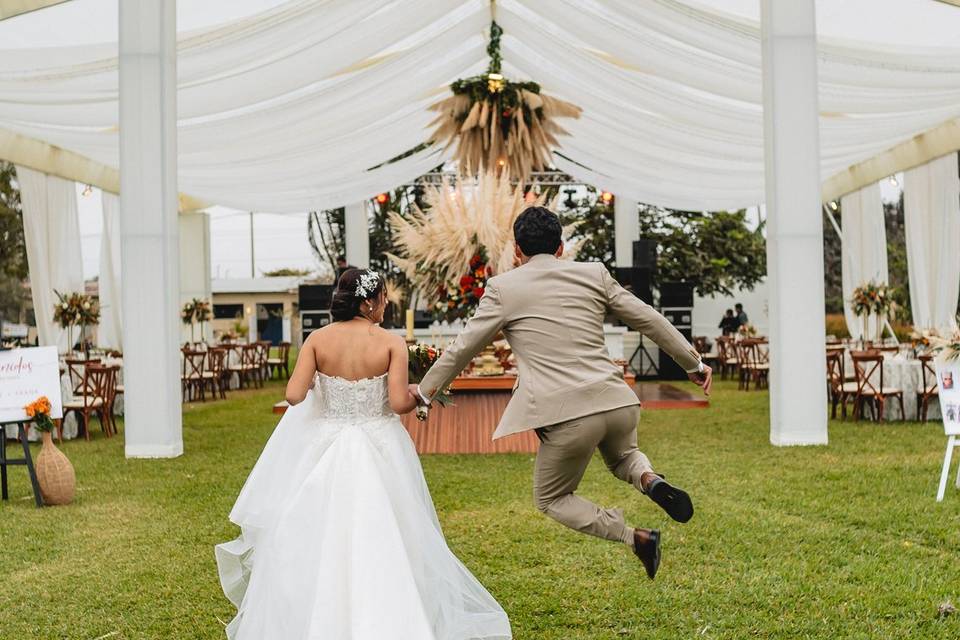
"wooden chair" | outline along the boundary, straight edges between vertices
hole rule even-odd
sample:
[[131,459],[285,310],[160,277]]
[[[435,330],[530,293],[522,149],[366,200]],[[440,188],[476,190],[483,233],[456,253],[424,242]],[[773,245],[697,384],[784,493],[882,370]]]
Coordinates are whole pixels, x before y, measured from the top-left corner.
[[181,382],[184,401],[195,400],[198,393],[201,401],[205,401],[205,384],[208,379],[212,378],[212,374],[205,369],[206,357],[206,352],[189,350],[183,350]]
[[737,344],[739,363],[739,388],[743,390],[749,390],[752,382],[756,390],[768,385],[769,367],[766,354],[761,352],[761,345],[766,343],[759,339],[744,339]]
[[291,342],[281,342],[278,348],[278,356],[275,358],[268,358],[267,363],[269,370],[269,376],[271,379],[275,376],[280,377],[282,373],[283,379],[289,379],[290,375],[289,370],[289,354],[291,346]]
[[64,361],[70,381],[71,390],[76,395],[84,394],[83,383],[87,364],[96,364],[100,362],[100,358],[80,359],[66,358]]
[[739,371],[739,360],[736,352],[735,341],[731,336],[717,337],[718,357],[718,366],[720,370],[721,379],[726,379],[729,374],[731,376]]
[[208,370],[212,375],[211,381],[212,385],[212,392],[219,395],[221,399],[226,399],[225,391],[229,384],[230,373],[227,369],[226,365],[228,353],[226,349],[215,347],[211,347],[208,352]]
[[79,395],[72,400],[63,404],[63,414],[64,420],[71,411],[77,413],[84,431],[85,439],[90,441],[90,432],[89,425],[91,417],[96,414],[99,419],[102,429],[107,437],[111,437],[111,419],[107,413],[107,396],[110,390],[110,379],[112,375],[115,386],[116,372],[109,367],[105,367],[95,363],[91,363],[84,368],[84,375],[82,387],[87,393]]
[[248,387],[256,380],[257,355],[258,347],[254,344],[249,344],[240,346],[240,362],[235,364],[229,365],[228,370],[238,375],[241,388]]
[[854,403],[853,419],[858,420],[862,415],[864,405],[869,402],[875,421],[879,422],[884,419],[884,409],[887,398],[893,397],[899,401],[901,419],[905,421],[905,416],[902,390],[896,388],[884,386],[883,365],[883,355],[878,351],[851,353],[855,372],[857,388]]
[[921,389],[916,392],[917,398],[917,417],[918,421],[927,422],[928,407],[930,400],[934,398],[938,398],[939,393],[936,370],[933,364],[933,356],[929,354],[923,354],[918,357],[921,364],[921,375],[922,385]]
[[845,379],[844,349],[828,349],[826,353],[828,392],[831,403],[831,418],[835,419],[838,403],[841,408],[841,417],[846,420],[847,412],[847,402],[856,395],[857,387],[856,382],[850,382]]
[[269,376],[269,356],[272,345],[269,341],[259,341],[255,343],[257,348],[256,355],[257,382],[259,387],[263,386],[264,382]]

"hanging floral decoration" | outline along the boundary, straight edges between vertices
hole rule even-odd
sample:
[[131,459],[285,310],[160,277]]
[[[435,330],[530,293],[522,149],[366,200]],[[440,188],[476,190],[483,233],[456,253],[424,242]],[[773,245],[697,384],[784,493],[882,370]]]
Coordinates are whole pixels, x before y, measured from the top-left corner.
[[455,80],[450,87],[452,95],[430,106],[438,115],[429,126],[436,127],[429,141],[443,144],[446,150],[456,142],[456,158],[462,173],[470,174],[507,168],[517,178],[527,180],[531,173],[549,168],[552,148],[560,147],[558,136],[569,135],[555,120],[562,117],[579,118],[582,111],[578,106],[542,93],[536,82],[516,82],[506,79],[501,73],[500,39],[503,29],[492,21],[487,52],[491,59],[486,74]]
[[472,315],[485,291],[486,281],[491,271],[487,263],[486,254],[482,247],[471,259],[467,272],[462,275],[457,282],[452,282],[441,286],[438,291],[438,299],[434,306],[434,314],[437,319],[451,322],[457,319],[465,319]]
[[[405,217],[393,211],[389,218],[397,254],[386,254],[397,267],[404,271],[413,288],[419,291],[441,318],[450,320],[471,315],[483,293],[487,279],[514,267],[513,224],[519,214],[529,206],[546,206],[556,208],[559,195],[548,203],[546,193],[535,194],[520,184],[513,184],[508,171],[497,175],[488,170],[476,179],[461,177],[452,185],[446,178],[440,186],[426,186],[423,196],[424,207],[413,204]],[[565,245],[564,257],[574,258],[581,243]],[[576,225],[564,227],[564,241],[569,237]],[[439,302],[447,303],[447,310],[443,311],[435,305]]]

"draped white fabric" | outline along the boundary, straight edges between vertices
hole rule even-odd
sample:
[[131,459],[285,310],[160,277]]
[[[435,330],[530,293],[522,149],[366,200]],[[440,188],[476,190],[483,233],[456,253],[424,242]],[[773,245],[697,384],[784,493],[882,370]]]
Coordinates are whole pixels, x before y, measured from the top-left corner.
[[[75,183],[34,171],[17,165],[17,180],[20,186],[22,213],[33,303],[40,345],[57,345],[61,352],[67,351],[67,333],[53,321],[53,310],[57,299],[54,290],[64,293],[83,291],[84,283]],[[74,333],[74,340],[79,339],[79,333]]]
[[919,330],[932,329],[946,331],[956,327],[957,306],[960,289],[960,252],[957,247],[960,236],[960,179],[958,175],[958,155],[953,153],[904,173],[904,210],[907,256],[913,324]]
[[99,297],[101,316],[97,334],[99,346],[122,350],[121,287],[121,245],[119,196],[108,192],[102,192],[102,203],[103,223],[101,241],[99,280]]
[[[846,324],[853,339],[864,338],[864,319],[855,315],[850,302],[854,288],[872,281],[879,284],[888,284],[888,263],[884,214],[879,184],[875,184],[841,198],[842,237],[842,291]],[[872,338],[876,332],[875,320],[871,318],[867,323],[867,337]]]
[[[259,14],[179,35],[179,189],[206,202],[248,209],[299,211],[352,203],[414,178],[443,161],[435,148],[371,170],[424,141],[432,114],[424,110],[453,80],[485,69],[490,3],[486,0],[372,0],[368,2],[291,0]],[[555,165],[585,181],[640,201],[682,208],[711,209],[750,206],[763,200],[760,28],[756,19],[722,12],[725,2],[706,6],[687,1],[579,0],[498,0],[495,19],[506,29],[502,42],[505,71],[510,77],[540,81],[546,91],[584,107],[583,118],[565,124],[573,136],[564,139]],[[929,47],[851,42],[824,35],[819,44],[822,174],[825,178],[960,115],[960,46],[955,39],[929,42]],[[118,167],[116,44],[0,50],[0,127],[76,152],[101,165]],[[872,20],[890,22],[889,12],[877,10]]]

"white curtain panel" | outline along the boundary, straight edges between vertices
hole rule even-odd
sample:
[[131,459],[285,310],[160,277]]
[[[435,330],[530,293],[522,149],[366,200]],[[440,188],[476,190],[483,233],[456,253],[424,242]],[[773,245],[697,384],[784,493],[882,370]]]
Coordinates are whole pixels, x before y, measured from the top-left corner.
[[121,281],[121,246],[119,197],[114,193],[102,192],[102,209],[103,221],[101,241],[99,284],[99,294],[101,318],[97,333],[99,346],[122,350]]
[[[53,310],[57,299],[54,290],[64,293],[84,291],[84,280],[75,183],[18,165],[16,169],[21,192],[21,202],[33,305],[41,345],[57,345],[62,353],[68,349],[66,332],[53,322]],[[75,331],[74,340],[80,337]]]
[[[885,224],[879,184],[875,183],[856,192],[844,196],[841,200],[842,254],[842,290],[846,323],[851,336],[855,339],[864,338],[864,320],[854,314],[850,301],[855,288],[872,281],[879,284],[888,284],[888,266]],[[867,338],[875,333],[875,319],[869,318],[867,326]]]
[[911,303],[914,326],[920,330],[949,331],[957,326],[956,319],[958,296],[960,292],[960,179],[958,175],[958,155],[952,153],[904,173],[904,206],[906,241]]

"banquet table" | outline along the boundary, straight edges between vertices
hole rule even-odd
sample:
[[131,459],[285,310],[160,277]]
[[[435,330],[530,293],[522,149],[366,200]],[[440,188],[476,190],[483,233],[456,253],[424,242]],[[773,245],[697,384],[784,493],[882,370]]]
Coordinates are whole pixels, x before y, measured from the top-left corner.
[[[903,393],[904,412],[907,420],[917,420],[917,392],[922,389],[922,365],[919,360],[903,352],[897,353],[884,353],[883,368],[883,386],[900,389]],[[884,420],[900,420],[899,403],[894,399],[888,399],[884,408]],[[939,420],[941,416],[939,401],[934,397],[928,404],[927,420]],[[849,380],[854,379],[854,370],[852,358],[848,349],[844,351],[844,371]],[[879,384],[879,376],[875,374],[875,384]]]

